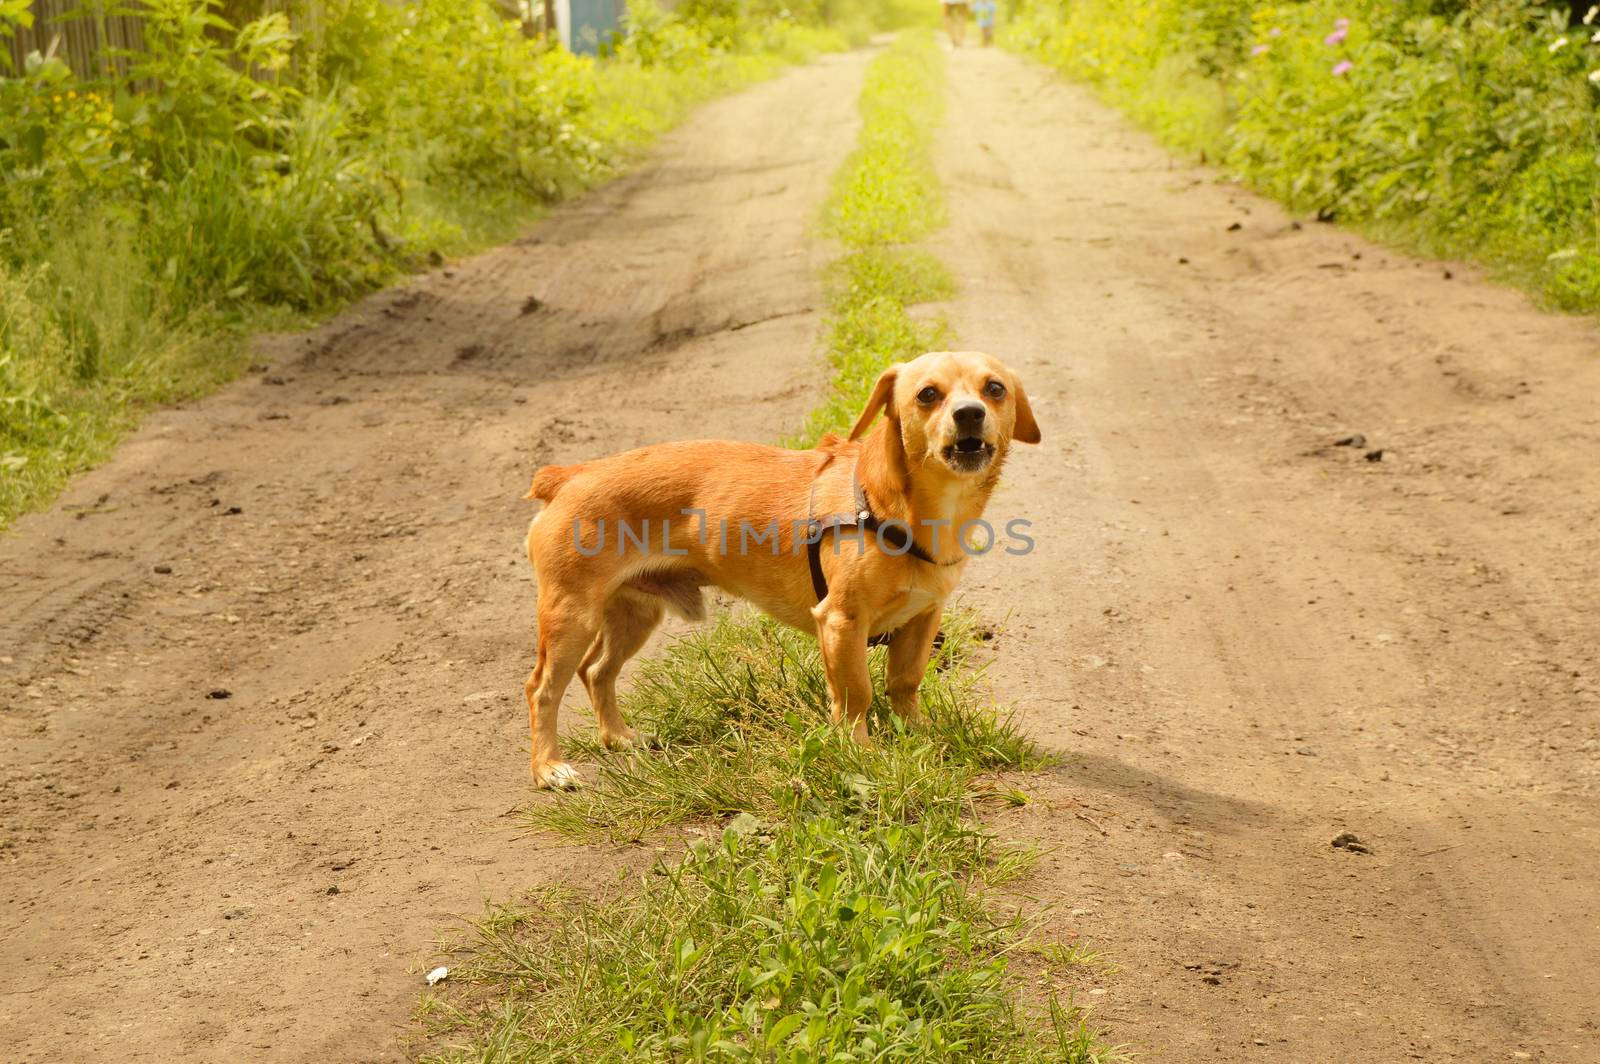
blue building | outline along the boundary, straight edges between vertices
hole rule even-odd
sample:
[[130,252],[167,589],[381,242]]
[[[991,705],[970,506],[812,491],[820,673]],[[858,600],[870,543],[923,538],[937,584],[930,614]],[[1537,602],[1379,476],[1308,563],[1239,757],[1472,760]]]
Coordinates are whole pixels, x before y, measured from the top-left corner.
[[594,55],[610,41],[623,35],[622,19],[625,8],[625,0],[556,0],[556,19],[563,45],[573,53]]

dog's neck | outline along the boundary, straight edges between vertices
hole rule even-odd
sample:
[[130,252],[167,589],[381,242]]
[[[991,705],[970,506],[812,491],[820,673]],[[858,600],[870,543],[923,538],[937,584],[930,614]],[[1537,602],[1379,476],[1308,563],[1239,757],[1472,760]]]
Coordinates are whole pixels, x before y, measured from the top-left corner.
[[966,557],[957,537],[964,524],[980,519],[998,479],[1006,448],[998,449],[988,469],[979,477],[959,477],[941,468],[935,476],[913,477],[896,418],[884,417],[861,439],[856,472],[879,520],[896,519],[908,525],[916,542],[939,562],[952,562]]

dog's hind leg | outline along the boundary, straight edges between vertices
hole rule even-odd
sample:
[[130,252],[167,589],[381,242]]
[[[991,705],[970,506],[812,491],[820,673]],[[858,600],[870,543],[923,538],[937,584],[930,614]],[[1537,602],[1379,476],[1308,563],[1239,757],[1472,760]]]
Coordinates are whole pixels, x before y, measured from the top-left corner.
[[576,771],[561,759],[557,729],[560,701],[598,629],[577,600],[541,588],[539,603],[538,660],[525,685],[532,736],[530,767],[536,787],[564,789],[576,786],[578,779]]
[[624,588],[613,594],[606,606],[600,631],[584,659],[579,674],[589,694],[596,717],[602,743],[609,749],[630,749],[641,741],[620,714],[616,701],[616,681],[623,665],[641,649],[663,617],[664,607],[660,598]]

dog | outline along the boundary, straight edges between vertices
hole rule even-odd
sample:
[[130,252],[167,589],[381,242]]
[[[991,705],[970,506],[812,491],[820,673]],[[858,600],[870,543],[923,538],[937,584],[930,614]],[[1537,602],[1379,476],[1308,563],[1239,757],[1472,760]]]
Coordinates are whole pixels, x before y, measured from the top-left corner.
[[704,619],[703,586],[719,587],[819,640],[834,723],[848,723],[856,740],[868,743],[867,713],[872,697],[867,651],[872,637],[890,636],[887,687],[893,711],[913,727],[926,723],[917,697],[946,602],[961,578],[971,545],[959,538],[981,517],[1013,441],[1036,445],[1042,437],[1020,380],[1000,360],[978,352],[933,352],[883,370],[847,439],[827,435],[810,451],[739,442],[699,441],[653,445],[582,464],[539,468],[527,497],[546,504],[530,525],[525,546],[537,579],[537,660],[525,686],[532,733],[531,771],[537,787],[564,789],[577,785],[578,773],[561,758],[557,730],[559,704],[575,673],[586,686],[605,747],[626,750],[643,741],[618,713],[615,684],[621,668],[642,647],[668,610],[688,620]]

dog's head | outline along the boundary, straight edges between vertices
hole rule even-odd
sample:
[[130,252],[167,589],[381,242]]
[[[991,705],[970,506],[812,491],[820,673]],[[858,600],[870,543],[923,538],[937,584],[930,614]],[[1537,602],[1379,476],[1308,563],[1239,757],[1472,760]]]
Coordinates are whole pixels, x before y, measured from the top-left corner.
[[1042,437],[1022,385],[1014,372],[992,356],[977,352],[931,352],[908,362],[895,364],[881,373],[866,406],[849,435],[852,440],[862,436],[881,408],[903,449],[908,470],[934,471],[959,478],[980,476],[997,468],[1012,440],[1037,444]]

